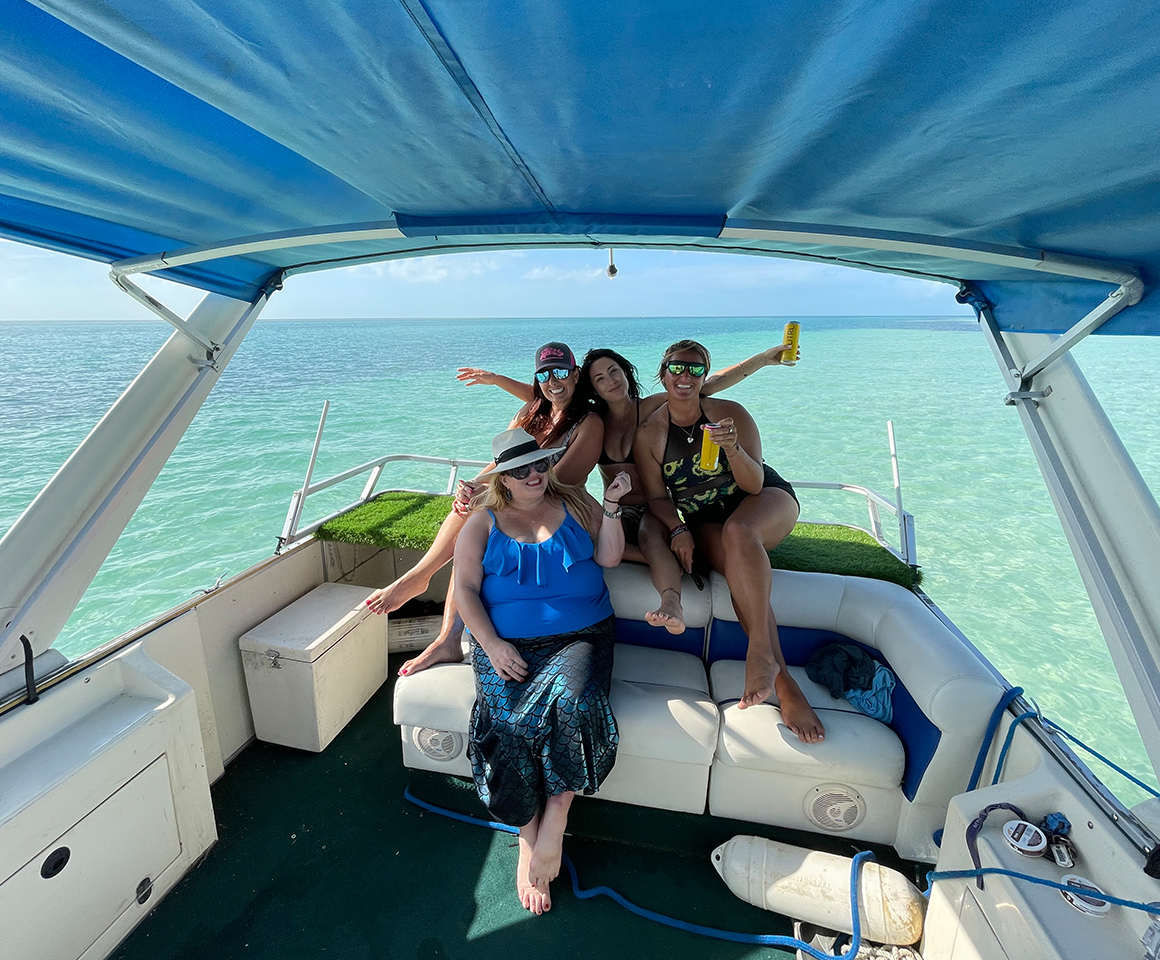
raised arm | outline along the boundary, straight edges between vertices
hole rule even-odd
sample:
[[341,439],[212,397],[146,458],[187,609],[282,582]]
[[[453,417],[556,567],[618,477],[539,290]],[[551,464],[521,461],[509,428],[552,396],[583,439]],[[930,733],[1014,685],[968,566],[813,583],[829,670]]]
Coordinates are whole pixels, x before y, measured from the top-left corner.
[[462,618],[472,636],[487,655],[495,672],[505,679],[520,682],[527,678],[527,665],[514,645],[499,637],[480,597],[483,574],[482,562],[490,529],[491,517],[485,512],[478,512],[469,517],[456,542],[454,597]]
[[469,367],[458,368],[456,379],[468,385],[486,385],[497,386],[526,403],[532,401],[534,394],[534,388],[532,384],[519,381],[481,368]]
[[627,473],[622,471],[617,475],[604,492],[603,504],[599,504],[591,497],[590,514],[586,527],[593,538],[595,546],[594,559],[597,564],[605,568],[617,566],[623,558],[625,543],[624,531],[620,513],[620,499],[631,490],[631,481]]
[[702,386],[701,395],[706,396],[712,395],[735,385],[745,378],[767,365],[793,365],[798,357],[782,361],[782,355],[788,348],[784,342],[721,370],[709,377]]

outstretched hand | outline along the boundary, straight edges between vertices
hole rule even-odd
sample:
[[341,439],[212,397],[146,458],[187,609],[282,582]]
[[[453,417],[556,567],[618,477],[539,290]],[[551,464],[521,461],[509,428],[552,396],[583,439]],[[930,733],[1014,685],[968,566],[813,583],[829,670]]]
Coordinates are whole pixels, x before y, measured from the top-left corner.
[[800,358],[800,345],[795,355],[789,355],[790,345],[782,343],[763,352],[762,356],[766,358],[769,364],[794,365]]
[[497,385],[497,374],[481,368],[467,367],[458,368],[456,379],[468,385],[489,385],[493,386]]

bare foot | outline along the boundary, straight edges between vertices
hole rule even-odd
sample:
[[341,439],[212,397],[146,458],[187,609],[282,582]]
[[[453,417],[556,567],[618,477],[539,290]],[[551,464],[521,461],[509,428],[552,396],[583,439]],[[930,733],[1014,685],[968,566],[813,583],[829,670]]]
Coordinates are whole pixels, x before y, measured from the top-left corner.
[[774,693],[776,680],[781,674],[780,668],[773,655],[772,649],[765,645],[756,645],[751,641],[747,650],[745,676],[745,688],[739,704],[739,709],[746,709],[768,700]]
[[661,606],[656,610],[645,614],[646,621],[654,626],[662,626],[671,634],[682,634],[686,628],[683,618],[683,613],[679,591],[673,588],[665,588],[661,594]]
[[368,597],[366,604],[375,614],[387,614],[397,609],[409,600],[423,593],[428,587],[430,579],[415,574],[413,569],[392,583],[377,590]]
[[545,836],[545,831],[541,830],[531,857],[529,865],[529,879],[537,883],[542,881],[546,889],[547,884],[558,876],[561,868],[562,860],[562,835]]
[[398,676],[408,676],[440,663],[458,663],[463,661],[463,656],[460,635],[440,637],[433,641],[417,656],[406,661],[398,671]]
[[517,867],[517,892],[522,906],[538,916],[551,906],[546,881],[540,886],[530,879],[530,865],[537,836],[535,828],[531,825],[520,829],[519,846],[519,857]]
[[573,794],[569,792],[549,797],[539,824],[538,834],[529,864],[529,879],[537,889],[543,889],[545,895],[544,910],[551,910],[551,901],[547,885],[559,875],[562,861],[562,844]]
[[792,732],[804,743],[818,743],[825,739],[824,727],[820,719],[808,702],[797,683],[787,671],[779,675],[775,680],[775,684],[783,720]]

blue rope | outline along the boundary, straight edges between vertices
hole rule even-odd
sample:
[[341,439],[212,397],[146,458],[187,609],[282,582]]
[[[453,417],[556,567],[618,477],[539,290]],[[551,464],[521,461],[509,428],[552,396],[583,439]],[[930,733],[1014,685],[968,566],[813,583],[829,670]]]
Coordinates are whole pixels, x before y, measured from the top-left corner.
[[[566,853],[562,860],[570,876],[573,893],[580,901],[600,896],[607,896],[628,911],[646,919],[701,936],[741,943],[800,950],[817,960],[834,960],[834,956],[822,953],[810,945],[793,937],[763,934],[747,934],[708,927],[669,917],[634,904],[609,887],[602,886],[586,889],[581,888],[577,870]],[[853,926],[852,938],[849,947],[840,957],[856,957],[861,945],[861,920],[858,907],[858,879],[862,863],[873,858],[872,851],[862,851],[855,855],[852,862],[849,887]],[[483,820],[433,805],[417,798],[407,789],[403,792],[406,800],[426,810],[464,823],[518,835],[519,829],[505,824]]]
[[966,790],[971,791],[977,787],[982,773],[986,758],[992,744],[1004,711],[1015,698],[1023,693],[1023,689],[1019,687],[1013,687],[1005,692],[994,709],[988,724],[974,768]]
[[990,785],[996,785],[999,781],[1005,761],[1016,731],[1020,723],[1027,719],[1037,716],[1037,711],[1029,710],[1017,716],[1011,724],[1008,731],[996,765],[996,769]]
[[[954,879],[968,879],[988,875],[1003,875],[1063,891],[1075,892],[1076,888],[1069,887],[1060,883],[997,867],[986,867],[971,870],[933,871],[928,874],[928,895],[935,882]],[[1160,915],[1160,904],[1148,904],[1124,899],[1102,892],[1098,898],[1115,905],[1136,909],[1155,915]],[[1084,894],[1092,897],[1096,894]]]
[[[1040,716],[1041,721],[1069,740],[1154,797],[1160,798],[1160,792],[1135,776],[1067,731],[1057,723],[1039,715],[1037,711],[1027,711],[1017,716],[1011,724],[998,759],[992,785],[997,784],[1017,727],[1023,721],[1035,716]],[[973,790],[978,786],[986,760],[1003,714],[1012,701],[1024,692],[1021,687],[1013,687],[1005,693],[993,710],[966,792]]]
[[1082,748],[1130,781],[1146,791],[1154,797],[1160,797],[1160,792],[1140,780],[1112,761],[1075,737],[1056,723],[1044,717],[1043,722],[1049,725],[1066,738]]

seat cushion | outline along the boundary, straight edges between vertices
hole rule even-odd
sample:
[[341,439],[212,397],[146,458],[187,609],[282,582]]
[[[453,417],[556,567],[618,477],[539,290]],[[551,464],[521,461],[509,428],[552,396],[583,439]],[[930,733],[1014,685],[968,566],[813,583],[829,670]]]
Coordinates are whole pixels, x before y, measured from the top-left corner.
[[708,766],[712,761],[718,738],[719,717],[717,707],[706,694],[684,687],[652,683],[637,683],[613,678],[610,701],[620,734],[618,754]]
[[[628,562],[604,570],[605,580],[616,616],[621,619],[644,621],[646,612],[654,610],[659,606],[660,598],[652,584],[648,566],[643,564]],[[709,623],[711,611],[710,602],[710,590],[697,588],[691,577],[684,575],[681,584],[681,600],[686,626],[693,629],[703,630]],[[681,635],[674,635],[674,641],[678,640]]]
[[613,678],[636,683],[652,683],[685,688],[695,691],[708,697],[710,690],[703,661],[693,655],[677,651],[643,647],[630,644],[616,644],[614,655]]
[[833,699],[826,688],[811,682],[795,668],[790,668],[813,707],[817,709],[827,732],[823,742],[804,745],[785,725],[779,706],[769,702],[741,710],[736,702],[743,691],[744,669],[743,661],[720,661],[713,666],[713,694],[721,708],[722,722],[716,758],[721,764],[821,780],[834,779],[846,783],[896,788],[901,784],[906,759],[901,741],[889,727],[855,710],[847,701]]
[[394,691],[394,723],[403,726],[423,727],[465,734],[469,732],[471,714],[475,699],[475,683],[473,669],[469,663],[437,664],[425,670],[397,679]]
[[[620,732],[620,751],[626,755],[709,766],[718,740],[718,709],[708,693],[708,685],[701,661],[689,655],[673,651],[617,645],[610,699]],[[424,727],[468,734],[475,695],[474,675],[469,663],[441,664],[396,681],[394,702],[396,723],[403,726]]]

